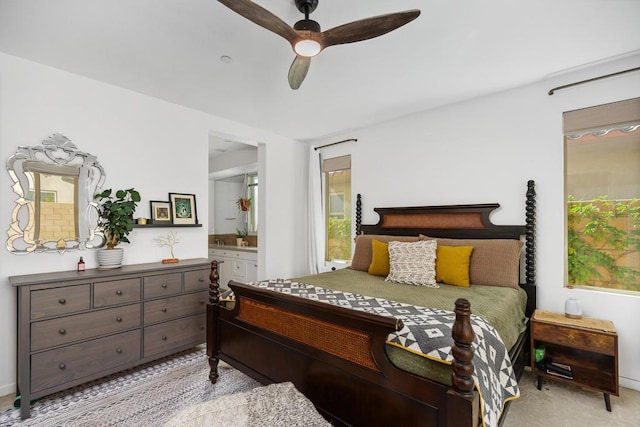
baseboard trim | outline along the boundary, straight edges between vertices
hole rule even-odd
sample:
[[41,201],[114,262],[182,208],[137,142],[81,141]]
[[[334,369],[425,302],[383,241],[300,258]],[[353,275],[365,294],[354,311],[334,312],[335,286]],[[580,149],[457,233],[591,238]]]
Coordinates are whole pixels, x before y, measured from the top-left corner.
[[620,386],[638,391],[640,391],[640,381],[633,379],[623,377],[619,377],[619,380]]

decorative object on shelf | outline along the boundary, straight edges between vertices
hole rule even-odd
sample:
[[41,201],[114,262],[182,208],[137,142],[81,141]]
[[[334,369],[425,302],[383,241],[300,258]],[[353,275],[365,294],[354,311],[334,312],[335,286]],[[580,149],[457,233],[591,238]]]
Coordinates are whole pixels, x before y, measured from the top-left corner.
[[142,217],[137,219],[137,224],[142,225],[147,225],[147,218]]
[[246,235],[247,235],[247,231],[243,229],[243,230],[236,228],[236,238],[237,246],[239,247],[243,246],[243,240]]
[[169,224],[172,222],[171,211],[171,202],[167,201],[155,201],[151,200],[150,203],[150,208],[152,223],[155,224]]
[[196,201],[196,196],[193,194],[173,193],[169,193],[169,197],[171,205],[171,213],[174,224],[198,224],[197,216]]
[[159,247],[168,246],[170,249],[171,254],[171,258],[161,260],[165,264],[170,263],[178,263],[179,259],[175,258],[174,251],[174,246],[181,241],[181,238],[177,236],[177,232],[175,230],[171,230],[168,234],[164,235],[160,235],[154,239],[157,243]]
[[124,190],[118,190],[114,193],[111,189],[107,189],[102,192],[95,195],[93,199],[97,201],[99,218],[98,221],[98,228],[104,232],[106,249],[101,249],[97,251],[98,269],[106,269],[117,268],[121,266],[124,253],[122,248],[115,248],[121,242],[131,243],[127,236],[133,229],[134,222],[133,217],[137,204],[141,199],[139,192],[132,188]]
[[572,298],[568,298],[565,303],[565,316],[569,318],[580,319],[582,318],[582,311],[581,304],[580,300]]

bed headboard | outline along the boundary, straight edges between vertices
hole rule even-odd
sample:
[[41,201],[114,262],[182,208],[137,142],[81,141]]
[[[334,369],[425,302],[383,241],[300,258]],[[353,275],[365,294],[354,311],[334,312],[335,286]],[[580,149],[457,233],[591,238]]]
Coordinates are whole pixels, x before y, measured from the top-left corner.
[[527,182],[525,213],[525,225],[497,225],[492,223],[490,219],[491,212],[500,206],[498,203],[458,205],[407,207],[374,208],[375,212],[381,217],[376,225],[362,225],[362,199],[360,194],[357,195],[356,206],[356,234],[373,234],[407,236],[417,236],[421,234],[432,237],[470,239],[521,239],[524,235],[525,241],[525,281],[521,285],[529,295],[529,300],[527,306],[527,312],[532,313],[536,306],[535,293],[535,182],[531,180]]

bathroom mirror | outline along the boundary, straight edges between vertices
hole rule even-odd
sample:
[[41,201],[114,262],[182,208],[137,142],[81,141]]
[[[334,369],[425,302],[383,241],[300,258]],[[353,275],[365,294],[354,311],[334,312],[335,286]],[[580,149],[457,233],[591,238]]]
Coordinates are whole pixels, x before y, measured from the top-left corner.
[[14,254],[23,254],[43,252],[60,252],[98,247],[102,246],[104,239],[102,234],[97,231],[98,217],[97,206],[93,201],[93,196],[101,188],[105,178],[104,171],[96,156],[80,151],[66,136],[56,133],[44,140],[41,145],[31,146],[20,146],[7,162],[7,170],[13,182],[12,188],[17,197],[13,210],[10,228],[7,231],[7,249]]

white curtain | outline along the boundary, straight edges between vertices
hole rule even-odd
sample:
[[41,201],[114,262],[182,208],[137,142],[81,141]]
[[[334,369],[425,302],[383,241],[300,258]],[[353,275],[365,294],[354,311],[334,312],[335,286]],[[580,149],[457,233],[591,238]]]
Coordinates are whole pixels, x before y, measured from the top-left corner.
[[309,225],[308,229],[310,246],[308,264],[311,274],[315,274],[325,271],[325,265],[324,259],[325,251],[325,235],[322,186],[321,163],[321,155],[312,145],[309,149],[309,167],[308,190],[308,211]]

